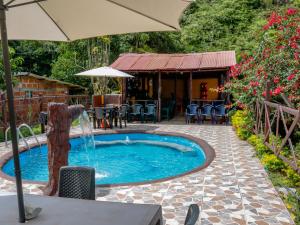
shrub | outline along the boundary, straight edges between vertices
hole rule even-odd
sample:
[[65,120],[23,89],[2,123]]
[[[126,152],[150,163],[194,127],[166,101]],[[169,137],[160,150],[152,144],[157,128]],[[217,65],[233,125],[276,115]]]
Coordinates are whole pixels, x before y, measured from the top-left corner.
[[253,146],[254,146],[256,145],[257,137],[258,139],[257,135],[253,134],[246,140]]
[[292,186],[296,187],[300,187],[300,175],[295,172],[292,168],[289,167],[283,171],[285,172],[288,179],[289,184]]
[[275,155],[273,154],[264,154],[262,158],[262,163],[266,169],[266,170],[275,172],[276,171],[282,171],[285,167],[285,166],[284,162]]
[[246,140],[251,136],[252,130],[253,125],[252,127],[253,121],[250,112],[246,110],[237,110],[232,117],[232,124],[233,126],[236,130],[238,137],[242,139],[242,140]]
[[265,154],[271,154],[272,152],[268,147],[264,145],[262,137],[252,134],[247,140],[250,144],[254,146],[258,156],[260,158]]
[[288,97],[290,102],[296,106],[296,108],[300,107],[300,96],[299,92],[300,72],[300,55],[299,51],[300,45],[299,31],[300,9],[290,9],[284,11],[274,12],[271,14],[266,25],[262,29],[262,41],[257,49],[253,50],[251,54],[243,56],[241,62],[237,64],[230,69],[230,81],[226,83],[224,91],[231,93],[236,101],[240,104],[250,106],[257,100],[261,99],[267,95],[265,88],[266,81],[270,80],[270,90],[269,94],[272,100],[281,100],[280,94],[284,94]]

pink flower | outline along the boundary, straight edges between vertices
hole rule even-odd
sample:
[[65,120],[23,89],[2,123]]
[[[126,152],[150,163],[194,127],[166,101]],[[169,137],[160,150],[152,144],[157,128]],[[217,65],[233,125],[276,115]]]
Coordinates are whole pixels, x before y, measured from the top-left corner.
[[[263,91],[262,96],[265,97],[266,97],[266,91]],[[270,95],[271,97],[273,93],[271,89],[269,93]]]
[[279,95],[283,90],[284,89],[280,86],[276,88],[273,92],[274,95]]
[[294,49],[297,49],[298,48],[298,44],[297,43],[293,41],[293,42],[290,43],[290,47]]
[[286,14],[290,16],[293,15],[295,15],[297,13],[297,9],[293,8],[288,8]]
[[291,81],[291,80],[295,78],[296,74],[292,73],[294,74],[290,74],[287,78],[287,80]]
[[257,81],[250,81],[250,86],[255,87],[259,86],[259,82]]
[[275,76],[273,80],[275,84],[279,83],[280,79],[280,78],[276,76],[276,78]]

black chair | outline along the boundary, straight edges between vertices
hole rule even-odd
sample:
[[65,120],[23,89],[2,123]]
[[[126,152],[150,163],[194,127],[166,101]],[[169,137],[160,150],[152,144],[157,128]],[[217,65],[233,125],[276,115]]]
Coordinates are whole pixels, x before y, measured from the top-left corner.
[[145,108],[146,110],[143,115],[144,120],[146,123],[147,119],[152,119],[153,123],[157,122],[156,121],[156,114],[157,116],[156,105],[154,104],[146,104]]
[[176,101],[174,100],[167,102],[167,105],[163,106],[161,109],[161,119],[167,119],[168,121],[173,117],[175,113]]
[[128,111],[130,108],[131,107],[127,104],[122,104],[119,109],[118,112],[118,116],[120,128],[122,128],[122,119],[124,122],[125,127],[127,126],[128,116]]
[[144,120],[143,116],[144,112],[143,111],[143,106],[140,104],[134,104],[131,106],[132,112],[129,113],[129,117],[130,121],[134,121],[132,120],[137,119],[140,120],[143,124],[143,118]]
[[90,167],[80,167],[66,166],[60,168],[59,178],[58,197],[75,198],[80,199],[95,200],[95,169]]
[[196,224],[197,221],[199,217],[200,212],[199,207],[197,204],[191,204],[189,207],[187,215],[185,221],[184,225],[192,225]]
[[108,125],[107,120],[109,120],[109,125],[111,129],[112,127],[112,118],[110,114],[111,113],[108,113],[104,108],[98,107],[93,108],[95,109],[95,116],[97,121],[98,127],[99,128],[101,127],[102,121],[103,123],[104,129],[106,129]]

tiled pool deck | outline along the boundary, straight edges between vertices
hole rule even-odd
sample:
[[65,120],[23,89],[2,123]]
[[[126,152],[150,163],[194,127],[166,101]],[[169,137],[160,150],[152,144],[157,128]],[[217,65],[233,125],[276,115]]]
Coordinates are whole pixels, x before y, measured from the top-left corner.
[[[269,180],[266,173],[259,161],[254,155],[254,149],[247,143],[238,139],[230,126],[190,125],[152,124],[142,125],[138,124],[134,124],[127,127],[127,129],[136,129],[183,133],[200,138],[208,142],[216,150],[216,158],[207,168],[198,172],[171,180],[163,182],[137,186],[127,186],[107,188],[97,188],[97,200],[104,201],[110,201],[161,204],[163,209],[163,215],[165,219],[165,224],[171,225],[184,224],[185,215],[189,204],[196,203],[200,206],[201,212],[199,223],[203,225],[212,224],[238,224],[265,225],[270,224],[274,225],[281,224],[285,225],[293,223],[287,210],[275,189]],[[0,192],[15,192],[15,184],[0,177]],[[26,193],[38,194],[42,193],[39,188],[42,185],[28,184],[24,184],[24,189]],[[3,143],[0,147],[0,156],[7,152]],[[79,129],[72,129],[72,133],[77,133]],[[45,140],[45,136],[39,136],[40,139]]]

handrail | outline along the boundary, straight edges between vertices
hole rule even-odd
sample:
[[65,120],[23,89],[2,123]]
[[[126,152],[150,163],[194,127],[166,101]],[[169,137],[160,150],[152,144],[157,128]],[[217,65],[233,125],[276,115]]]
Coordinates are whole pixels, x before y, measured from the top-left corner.
[[20,125],[19,125],[18,129],[19,129],[21,135],[22,133],[21,132],[21,128],[24,127],[28,128],[29,132],[30,130],[31,136],[33,136],[40,147],[41,147],[41,145],[39,141],[38,140],[38,139],[34,133],[31,127],[28,125],[24,123]]
[[[262,101],[257,100],[254,107],[255,116],[256,122],[255,120],[254,133],[257,135],[263,134],[264,138],[264,144],[272,150],[276,156],[280,158],[299,174],[300,174],[300,167],[298,164],[298,157],[295,153],[294,144],[292,143],[291,136],[296,128],[300,126],[300,110],[288,107],[275,103],[264,100]],[[284,154],[281,154],[285,146],[289,147],[290,158]],[[282,138],[279,133],[281,128],[281,123],[283,126],[283,130],[285,133]],[[270,135],[274,135],[276,140],[270,140]],[[287,117],[289,117],[290,123],[288,127],[288,122]],[[277,141],[280,140],[280,143]]]
[[[24,123],[20,125],[17,128],[17,138],[18,138],[17,142],[19,146],[19,137],[21,137],[21,141],[22,139],[25,145],[26,145],[27,149],[30,149],[30,147],[26,139],[22,133],[21,130],[22,126],[23,127],[29,128],[28,129],[31,134],[35,139],[38,145],[41,147],[41,145],[33,131],[31,127],[28,125]],[[7,148],[8,146],[8,132],[10,129],[10,127],[8,127],[5,132],[5,144]]]

